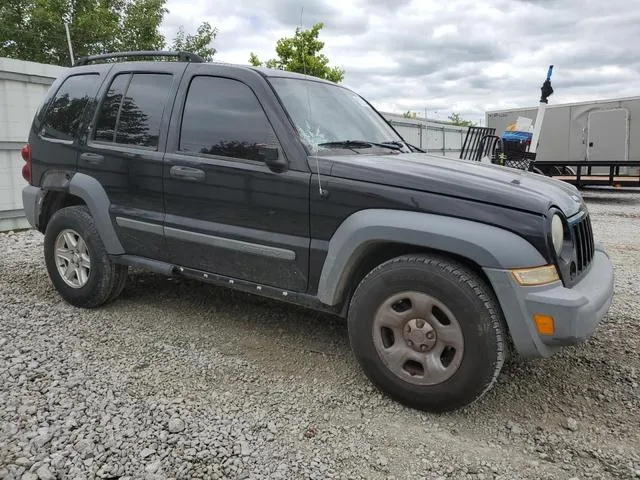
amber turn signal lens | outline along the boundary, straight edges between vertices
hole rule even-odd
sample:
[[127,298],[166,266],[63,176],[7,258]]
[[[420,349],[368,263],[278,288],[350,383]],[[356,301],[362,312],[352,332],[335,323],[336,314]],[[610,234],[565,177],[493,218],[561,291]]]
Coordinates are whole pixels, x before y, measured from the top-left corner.
[[554,320],[552,316],[544,315],[540,314],[536,314],[533,316],[536,326],[537,330],[540,335],[554,335],[555,331]]

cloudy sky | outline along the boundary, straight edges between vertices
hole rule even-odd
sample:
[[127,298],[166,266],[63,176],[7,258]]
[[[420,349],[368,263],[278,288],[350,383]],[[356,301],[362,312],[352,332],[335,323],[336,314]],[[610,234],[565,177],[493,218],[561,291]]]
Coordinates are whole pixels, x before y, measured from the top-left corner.
[[299,23],[303,7],[302,26],[307,29],[317,21],[326,24],[320,35],[331,63],[346,69],[344,84],[366,97],[380,110],[400,113],[409,110],[444,120],[451,111],[459,112],[466,118],[481,120],[486,110],[537,105],[540,87],[549,64],[554,64],[552,104],[640,95],[640,0],[414,0],[169,0],[163,31],[170,39],[180,25],[193,32],[203,20],[218,28],[215,60],[246,64],[251,50],[264,60],[275,56],[274,46],[278,38],[292,36]]

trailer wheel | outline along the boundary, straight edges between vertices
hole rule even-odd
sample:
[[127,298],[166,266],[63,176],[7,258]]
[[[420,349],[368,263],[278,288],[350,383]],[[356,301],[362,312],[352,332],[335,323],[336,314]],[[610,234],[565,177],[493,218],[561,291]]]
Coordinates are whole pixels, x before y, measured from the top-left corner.
[[550,168],[550,173],[549,171],[548,176],[575,176],[576,174],[575,170],[573,168],[566,166],[555,166],[555,165]]

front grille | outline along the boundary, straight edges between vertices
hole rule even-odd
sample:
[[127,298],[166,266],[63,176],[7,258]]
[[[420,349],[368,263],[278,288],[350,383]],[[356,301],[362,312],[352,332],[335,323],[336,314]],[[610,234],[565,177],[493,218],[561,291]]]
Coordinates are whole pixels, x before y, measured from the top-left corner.
[[594,244],[592,228],[589,215],[585,215],[579,220],[571,225],[574,242],[576,249],[576,257],[577,271],[578,275],[587,269],[593,259],[594,253]]

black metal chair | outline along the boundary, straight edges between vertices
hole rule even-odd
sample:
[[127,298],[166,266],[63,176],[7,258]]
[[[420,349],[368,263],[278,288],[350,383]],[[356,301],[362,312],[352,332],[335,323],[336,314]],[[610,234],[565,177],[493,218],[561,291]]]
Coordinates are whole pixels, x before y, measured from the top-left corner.
[[469,160],[478,161],[485,156],[491,157],[496,144],[496,140],[488,140],[491,138],[495,138],[495,128],[470,126],[465,137],[460,154],[459,158]]
[[473,126],[468,129],[460,154],[460,159],[478,161],[487,156],[493,164],[524,170],[534,170],[534,165],[536,154],[529,151],[529,144],[511,141],[506,141],[499,136],[495,135],[495,128],[485,127],[477,127]]

